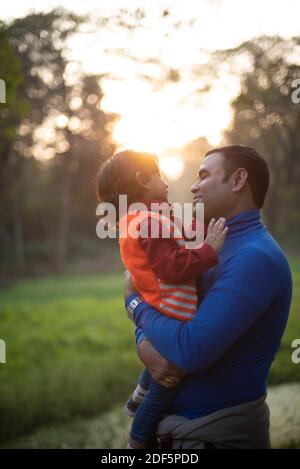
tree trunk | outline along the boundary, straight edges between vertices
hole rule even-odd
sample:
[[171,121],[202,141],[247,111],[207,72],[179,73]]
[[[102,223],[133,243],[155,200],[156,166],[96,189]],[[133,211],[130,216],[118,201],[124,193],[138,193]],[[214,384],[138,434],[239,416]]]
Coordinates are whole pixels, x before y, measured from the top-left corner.
[[63,171],[61,183],[58,212],[58,220],[56,233],[54,259],[55,263],[55,267],[57,271],[62,271],[65,265],[67,250],[67,240],[69,224],[70,214],[71,181],[71,174],[68,168],[68,163],[67,159],[66,159]]
[[24,270],[25,263],[24,252],[23,226],[21,212],[20,202],[18,194],[14,190],[12,193],[12,211],[13,233],[13,240],[15,256],[16,270],[20,271]]

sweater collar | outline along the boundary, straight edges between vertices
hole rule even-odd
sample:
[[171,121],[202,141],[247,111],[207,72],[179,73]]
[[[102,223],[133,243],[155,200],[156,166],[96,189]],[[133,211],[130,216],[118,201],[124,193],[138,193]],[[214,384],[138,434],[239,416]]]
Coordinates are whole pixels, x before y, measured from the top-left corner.
[[229,228],[227,237],[230,237],[236,234],[244,233],[263,226],[260,217],[260,213],[259,209],[252,209],[240,213],[231,218],[227,220],[226,225]]

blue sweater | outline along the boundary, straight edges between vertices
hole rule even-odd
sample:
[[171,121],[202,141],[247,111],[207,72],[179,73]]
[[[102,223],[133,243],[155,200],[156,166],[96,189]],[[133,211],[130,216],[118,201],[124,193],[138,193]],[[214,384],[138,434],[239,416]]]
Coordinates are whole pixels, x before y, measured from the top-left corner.
[[[260,221],[260,214],[258,210],[249,210],[234,217],[227,222],[229,229],[223,249],[219,256],[219,265],[208,270],[200,279],[199,284],[202,295],[202,301],[194,318],[186,323],[163,315],[144,302],[135,307],[134,318],[137,328],[137,341],[141,330],[157,351],[169,361],[184,369],[188,374],[183,380],[172,408],[172,413],[192,419],[207,415],[217,410],[255,400],[265,393],[268,373],[281,340],[286,324],[290,307],[292,286],[290,270],[285,256],[278,245]],[[127,299],[127,304],[133,299],[133,295]]]

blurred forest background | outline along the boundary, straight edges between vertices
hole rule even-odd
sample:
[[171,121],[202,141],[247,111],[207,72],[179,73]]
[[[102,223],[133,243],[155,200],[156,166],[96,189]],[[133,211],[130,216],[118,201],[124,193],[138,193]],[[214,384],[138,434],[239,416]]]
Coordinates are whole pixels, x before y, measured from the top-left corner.
[[[74,68],[68,52],[69,39],[86,25],[93,23],[92,19],[61,9],[45,13],[35,13],[0,23],[0,77],[6,83],[6,102],[0,102],[0,332],[7,345],[7,363],[0,366],[0,438],[3,447],[106,447],[125,443],[128,424],[119,412],[111,414],[109,424],[86,423],[86,419],[114,408],[125,400],[134,385],[141,367],[136,356],[132,327],[123,311],[121,266],[117,240],[99,240],[96,236],[96,206],[95,178],[99,165],[119,149],[112,130],[120,116],[102,109],[104,75],[89,74]],[[242,43],[234,48],[209,52],[205,64],[195,64],[193,72],[202,84],[191,99],[205,99],[217,79],[221,80],[225,69],[238,84],[236,95],[231,103],[232,119],[222,138],[222,144],[239,143],[253,146],[268,160],[273,181],[263,213],[264,222],[289,255],[293,271],[295,286],[291,319],[281,348],[270,375],[270,384],[300,381],[299,368],[291,362],[291,341],[300,335],[299,307],[300,303],[300,267],[298,246],[300,231],[300,94],[294,84],[300,77],[300,37],[261,36]],[[212,147],[199,130],[199,136],[179,149],[184,168],[179,178],[172,178],[172,166],[168,172],[171,200],[183,202],[191,201],[189,189],[196,176],[202,155]],[[113,20],[124,28],[135,30],[144,14],[138,9],[133,16],[122,10]],[[159,86],[169,83],[180,84],[182,70],[163,66]],[[27,440],[10,440],[22,435],[31,434],[42,425],[69,422],[71,417],[83,419],[64,427],[46,429]],[[300,421],[292,430],[294,438],[279,442],[293,447],[300,444]],[[124,434],[114,444],[115,430],[121,426]],[[106,28],[109,20],[98,21],[95,28]],[[168,20],[169,11],[163,10],[161,22]]]
[[[104,256],[112,249],[101,250],[101,243],[95,236],[96,216],[95,176],[101,163],[116,151],[111,125],[118,119],[117,115],[105,113],[101,108],[102,97],[101,76],[73,73],[67,58],[67,40],[87,20],[66,11],[57,10],[47,14],[33,14],[0,26],[0,76],[6,83],[6,103],[0,104],[0,242],[1,274],[13,275],[40,273],[52,270],[61,271],[71,262],[77,259],[98,259],[97,269],[108,266]],[[293,83],[300,75],[299,63],[295,65],[295,57],[299,56],[300,37],[284,40],[279,37],[258,37],[233,49],[213,52],[208,63],[195,68],[195,75],[202,76],[203,86],[197,93],[204,95],[209,92],[213,82],[222,74],[224,63],[240,81],[240,93],[231,103],[233,116],[231,126],[225,132],[222,143],[242,143],[255,147],[268,161],[272,175],[272,183],[264,213],[265,222],[275,237],[290,248],[296,247],[300,229],[299,199],[300,195],[300,105],[292,101]],[[205,137],[200,137],[181,148],[184,171],[180,178],[171,181],[171,195],[176,193],[176,201],[190,201],[189,188],[194,179],[202,154],[211,147]],[[180,69],[164,71],[165,81],[180,81]],[[45,133],[44,126],[48,123],[46,142],[41,146]],[[244,69],[239,66],[245,62]]]

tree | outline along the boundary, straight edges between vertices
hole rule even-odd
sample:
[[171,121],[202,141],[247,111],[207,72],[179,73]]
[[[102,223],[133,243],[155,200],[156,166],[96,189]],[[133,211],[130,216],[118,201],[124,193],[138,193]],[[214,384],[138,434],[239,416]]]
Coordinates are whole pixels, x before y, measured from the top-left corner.
[[264,213],[266,221],[272,232],[282,237],[290,233],[296,238],[296,234],[300,227],[298,204],[300,193],[300,104],[294,103],[292,97],[294,80],[300,77],[300,64],[299,60],[300,38],[293,38],[289,40],[284,40],[278,37],[262,37],[242,44],[235,49],[219,52],[213,60],[229,64],[232,73],[239,74],[241,81],[241,89],[239,94],[232,103],[234,115],[231,127],[226,133],[225,137],[227,143],[242,143],[256,148],[268,161],[271,174],[271,184],[266,203]]
[[[14,132],[9,149],[5,153],[7,161],[11,163],[14,159],[18,161],[18,178],[15,173],[10,179],[10,185],[18,205],[18,210],[32,222],[30,226],[26,223],[25,235],[27,230],[30,239],[35,239],[43,233],[51,246],[51,258],[57,269],[62,269],[65,261],[70,217],[72,213],[73,181],[83,159],[90,165],[90,172],[94,174],[101,160],[110,156],[114,149],[107,126],[113,117],[105,114],[100,107],[102,95],[100,84],[101,76],[86,76],[79,70],[73,75],[67,55],[67,39],[77,31],[79,26],[85,19],[63,10],[55,10],[46,14],[33,14],[14,21],[5,27],[5,33],[15,58],[19,62],[22,79],[19,85],[17,99],[30,101],[30,107],[26,115],[21,115],[14,123]],[[81,181],[77,188],[81,193],[87,190],[86,185],[92,186],[92,181]],[[38,223],[33,221],[30,213],[32,209],[42,216]],[[43,165],[37,164],[31,159],[35,157],[46,160]],[[39,173],[44,186],[31,178]],[[11,218],[8,211],[6,215],[8,231],[10,227]],[[37,202],[33,200],[32,194],[40,195]]]
[[17,137],[16,128],[29,112],[29,104],[27,99],[20,96],[20,91],[23,81],[23,77],[21,71],[21,63],[14,53],[13,48],[9,42],[8,35],[4,24],[0,22],[0,77],[5,84],[5,97],[4,102],[0,104],[0,222],[0,255],[2,257],[11,251],[10,245],[11,241],[9,233],[9,221],[12,221],[13,241],[16,262],[22,268],[24,261],[23,232],[20,212],[15,190],[16,180],[20,172],[20,159],[18,155],[14,150],[14,145]]

